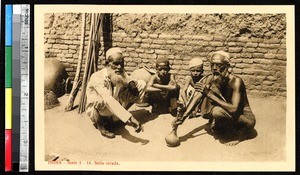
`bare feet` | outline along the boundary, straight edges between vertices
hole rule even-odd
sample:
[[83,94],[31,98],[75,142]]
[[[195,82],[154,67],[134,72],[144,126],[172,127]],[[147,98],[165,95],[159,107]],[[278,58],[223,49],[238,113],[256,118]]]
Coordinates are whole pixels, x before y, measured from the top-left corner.
[[114,133],[109,131],[107,127],[106,129],[106,126],[98,123],[99,124],[96,124],[97,127],[96,128],[100,131],[101,135],[107,138],[111,138],[109,139],[115,138],[115,134]]
[[224,145],[229,146],[234,146],[238,144],[239,143],[241,142],[238,140],[234,140],[236,141],[231,141],[224,143]]
[[212,119],[211,117],[206,125],[205,129],[209,135],[210,134],[213,135],[214,134],[215,124],[213,117]]
[[231,139],[225,141],[224,144],[224,145],[229,146],[234,146],[247,139],[251,136],[250,135],[249,131],[248,131],[244,128],[237,130],[233,135]]

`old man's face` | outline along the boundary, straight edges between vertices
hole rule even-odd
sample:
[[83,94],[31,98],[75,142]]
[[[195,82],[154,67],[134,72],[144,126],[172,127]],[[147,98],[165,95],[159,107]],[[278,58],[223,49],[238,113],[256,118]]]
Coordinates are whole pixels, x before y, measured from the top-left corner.
[[117,53],[112,55],[111,55],[109,59],[110,59],[109,64],[110,70],[111,68],[114,72],[114,73],[119,75],[123,74],[124,70],[124,59],[122,54],[121,53]]
[[214,54],[211,59],[211,69],[214,76],[219,76],[224,77],[226,75],[227,71],[227,65],[224,61],[224,56],[223,56],[219,54]]
[[125,86],[127,83],[126,79],[124,75],[124,61],[123,57],[121,53],[117,53],[112,55],[109,57],[108,69],[108,73],[113,85],[117,86],[115,85]]

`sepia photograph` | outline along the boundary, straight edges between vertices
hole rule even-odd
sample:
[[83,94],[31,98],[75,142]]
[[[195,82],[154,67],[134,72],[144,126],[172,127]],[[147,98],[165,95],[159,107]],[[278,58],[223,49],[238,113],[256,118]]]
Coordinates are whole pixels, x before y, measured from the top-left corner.
[[52,5],[35,5],[35,44],[35,169],[46,170],[159,171],[263,171],[295,171],[295,81],[294,6],[154,6]]

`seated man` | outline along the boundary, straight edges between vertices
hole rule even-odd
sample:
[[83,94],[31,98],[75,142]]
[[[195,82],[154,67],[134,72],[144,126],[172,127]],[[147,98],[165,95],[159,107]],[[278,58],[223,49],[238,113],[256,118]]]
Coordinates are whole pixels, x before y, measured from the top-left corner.
[[173,116],[176,112],[177,110],[177,101],[179,94],[179,87],[176,82],[174,74],[169,74],[170,68],[170,64],[168,59],[166,58],[158,58],[156,62],[156,67],[157,73],[151,76],[146,89],[148,103],[155,109],[156,108],[160,105],[167,105],[164,107],[168,107],[169,113],[170,111]]
[[173,121],[173,127],[176,127],[181,124],[194,107],[199,103],[201,103],[201,112],[210,119],[210,128],[212,133],[220,135],[230,133],[232,134],[232,138],[226,145],[232,146],[237,144],[248,137],[250,132],[254,127],[256,122],[254,114],[253,114],[248,101],[245,84],[241,78],[228,72],[230,55],[223,51],[218,51],[214,52],[210,60],[211,65],[212,75],[210,75],[202,82],[197,83],[195,87],[198,92],[195,97],[182,116]]
[[140,123],[133,117],[131,113],[127,111],[132,104],[137,102],[141,102],[144,96],[145,92],[146,83],[142,80],[131,80],[124,70],[124,58],[122,52],[120,48],[110,48],[106,53],[106,67],[101,70],[96,72],[92,74],[88,83],[86,92],[87,96],[87,106],[86,111],[89,116],[94,123],[94,126],[100,131],[102,135],[108,138],[114,138],[115,136],[113,129],[111,125],[113,121],[112,117],[115,117],[119,119],[123,122],[134,127],[137,133],[142,130]]
[[[187,76],[185,80],[184,84],[180,92],[179,101],[178,99],[179,107],[179,111],[183,110],[189,103],[194,95],[195,91],[195,84],[203,78],[203,61],[198,57],[194,57],[189,63],[190,72],[190,76]],[[195,108],[193,116],[196,116],[198,111],[198,107]]]

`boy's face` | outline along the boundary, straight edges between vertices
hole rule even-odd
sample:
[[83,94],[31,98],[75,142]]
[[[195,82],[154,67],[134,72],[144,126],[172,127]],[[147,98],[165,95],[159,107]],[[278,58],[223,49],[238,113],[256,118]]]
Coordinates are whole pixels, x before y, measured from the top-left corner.
[[192,67],[190,68],[191,76],[194,78],[196,78],[201,76],[203,72],[203,66],[194,66],[196,67]]
[[170,71],[170,67],[166,64],[165,63],[161,63],[156,66],[157,73],[159,77],[166,77],[164,76],[168,75],[169,71]]

